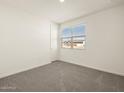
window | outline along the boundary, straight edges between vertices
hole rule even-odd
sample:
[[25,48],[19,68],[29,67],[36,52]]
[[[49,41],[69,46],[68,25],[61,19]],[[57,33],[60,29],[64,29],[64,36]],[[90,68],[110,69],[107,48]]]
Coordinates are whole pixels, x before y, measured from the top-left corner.
[[62,44],[62,48],[71,48],[72,46],[71,40],[72,42],[71,38],[72,40],[72,33],[70,28],[67,28],[63,30],[62,35],[62,41],[61,39]]
[[63,48],[67,48],[80,49],[84,49],[85,47],[86,36],[85,35],[85,25],[80,25],[78,26],[73,27],[69,28],[65,28],[62,32],[61,41],[61,47]]

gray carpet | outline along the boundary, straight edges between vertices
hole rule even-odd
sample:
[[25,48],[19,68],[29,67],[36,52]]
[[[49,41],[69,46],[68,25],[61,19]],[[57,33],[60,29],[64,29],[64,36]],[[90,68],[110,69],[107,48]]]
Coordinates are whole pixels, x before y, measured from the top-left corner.
[[14,75],[1,79],[0,80],[0,91],[2,92],[6,91],[7,92],[29,92],[65,92],[63,91],[70,92],[91,92],[89,91],[96,92],[96,91],[103,92],[109,92],[124,91],[124,77],[119,76],[108,73],[103,72],[80,66],[67,63],[63,62],[55,62],[38,68],[27,71]]

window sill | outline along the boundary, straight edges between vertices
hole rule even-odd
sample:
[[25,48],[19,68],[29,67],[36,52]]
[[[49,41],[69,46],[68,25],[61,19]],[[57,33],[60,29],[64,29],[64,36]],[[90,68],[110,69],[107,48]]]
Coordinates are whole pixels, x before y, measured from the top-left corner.
[[71,48],[62,48],[60,49],[69,50],[86,50],[86,48],[81,49]]

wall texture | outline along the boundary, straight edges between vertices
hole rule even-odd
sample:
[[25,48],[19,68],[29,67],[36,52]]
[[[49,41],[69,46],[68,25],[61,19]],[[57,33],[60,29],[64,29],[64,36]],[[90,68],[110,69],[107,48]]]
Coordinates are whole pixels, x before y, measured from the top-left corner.
[[65,23],[61,25],[61,32],[62,30],[62,29],[69,26],[78,24],[82,23],[86,24],[86,30],[87,36],[86,45],[86,49],[82,50],[63,49],[60,48],[59,50],[60,58],[58,59],[65,61],[81,65],[104,71],[105,71],[121,75],[124,75],[124,35],[124,5],[116,7],[110,9],[99,12],[100,13],[95,13],[86,17],[84,17],[68,22]]
[[42,19],[32,15],[20,10],[20,12],[18,9],[9,7],[9,6],[0,5],[0,78],[13,74],[33,68],[39,66],[46,64],[50,62],[50,22],[44,18],[45,19]]

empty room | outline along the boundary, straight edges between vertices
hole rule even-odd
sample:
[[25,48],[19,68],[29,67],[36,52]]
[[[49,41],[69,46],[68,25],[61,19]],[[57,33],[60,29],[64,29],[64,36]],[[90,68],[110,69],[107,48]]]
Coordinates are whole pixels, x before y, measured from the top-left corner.
[[124,92],[124,0],[0,0],[0,92]]

